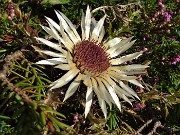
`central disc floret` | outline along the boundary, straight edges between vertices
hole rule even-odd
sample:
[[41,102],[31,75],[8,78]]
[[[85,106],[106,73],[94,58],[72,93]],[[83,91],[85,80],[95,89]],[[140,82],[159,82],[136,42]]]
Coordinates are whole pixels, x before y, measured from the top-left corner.
[[81,43],[76,46],[74,53],[74,61],[79,69],[84,73],[85,72],[93,73],[94,74],[98,74],[103,72],[107,70],[110,66],[110,64],[108,56],[104,49],[101,45],[97,44],[97,42],[87,40],[83,40]]

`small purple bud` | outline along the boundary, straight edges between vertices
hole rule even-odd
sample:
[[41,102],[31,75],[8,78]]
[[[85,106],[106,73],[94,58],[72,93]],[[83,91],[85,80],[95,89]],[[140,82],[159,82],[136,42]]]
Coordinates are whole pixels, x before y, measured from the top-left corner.
[[164,9],[161,9],[160,12],[160,14],[163,14],[164,13]]
[[136,102],[134,105],[134,107],[139,111],[143,109],[141,108],[143,108],[141,103],[140,102]]
[[143,93],[144,92],[143,88],[139,87],[136,89],[137,94],[138,93]]
[[78,122],[79,121],[78,117],[78,113],[77,112],[74,116],[74,122]]
[[13,6],[9,5],[8,8],[8,9],[12,10],[10,9],[14,9]]
[[171,10],[169,12],[169,14],[173,15],[171,14],[175,13]]

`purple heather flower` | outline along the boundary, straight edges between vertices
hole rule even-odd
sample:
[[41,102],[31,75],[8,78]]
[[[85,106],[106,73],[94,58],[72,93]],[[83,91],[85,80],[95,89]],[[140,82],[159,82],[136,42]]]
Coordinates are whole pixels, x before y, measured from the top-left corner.
[[175,13],[171,10],[169,10],[169,14],[173,15],[171,14]]
[[161,14],[165,13],[164,12],[164,9],[162,9],[158,12]]
[[172,16],[167,12],[165,12],[164,15],[164,20],[165,22],[169,22],[171,20]]
[[136,102],[134,105],[135,109],[139,110],[138,111],[142,110],[143,107],[142,106],[141,102]]
[[180,55],[179,55],[175,57],[174,60],[176,63],[180,62]]
[[167,64],[171,65],[175,65],[180,62],[180,55],[178,55],[172,60],[174,61],[171,61]]
[[13,6],[9,5],[8,8],[9,10],[14,9]]
[[139,94],[144,92],[143,88],[139,87],[137,87],[136,92]]
[[74,122],[78,122],[79,121],[78,117],[78,113],[77,112],[74,116]]
[[9,5],[8,8],[9,12],[8,15],[8,19],[11,20],[15,17],[15,11],[13,7],[14,6]]

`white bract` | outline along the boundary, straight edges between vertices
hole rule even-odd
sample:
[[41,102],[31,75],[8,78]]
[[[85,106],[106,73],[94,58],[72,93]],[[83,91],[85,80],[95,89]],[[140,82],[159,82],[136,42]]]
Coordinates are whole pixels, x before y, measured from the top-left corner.
[[105,32],[103,24],[104,24],[105,16],[97,22],[92,16],[88,5],[86,12],[86,14],[82,13],[81,26],[82,36],[79,35],[75,27],[67,17],[62,13],[58,11],[55,11],[60,23],[58,24],[51,19],[46,17],[49,27],[43,26],[42,27],[45,31],[57,41],[57,43],[54,43],[45,39],[36,37],[37,40],[46,45],[52,48],[57,51],[40,50],[36,50],[45,54],[53,57],[54,58],[39,61],[37,64],[52,65],[59,69],[68,71],[62,77],[55,81],[51,85],[51,90],[61,87],[71,82],[65,94],[64,101],[66,100],[74,94],[82,82],[87,88],[86,96],[85,113],[85,117],[87,116],[90,110],[92,103],[93,98],[93,94],[96,94],[101,108],[106,119],[107,117],[107,106],[108,104],[111,110],[113,104],[115,104],[121,112],[121,104],[119,98],[121,98],[131,104],[130,98],[132,99],[136,98],[139,99],[135,91],[131,89],[128,85],[129,82],[140,87],[144,87],[136,80],[137,78],[135,75],[143,73],[148,66],[139,64],[124,65],[125,62],[130,61],[142,55],[142,52],[138,52],[124,56],[120,57],[120,55],[128,49],[134,44],[135,40],[131,41],[132,37],[126,39],[122,39],[117,37],[111,40],[107,41],[103,40]]

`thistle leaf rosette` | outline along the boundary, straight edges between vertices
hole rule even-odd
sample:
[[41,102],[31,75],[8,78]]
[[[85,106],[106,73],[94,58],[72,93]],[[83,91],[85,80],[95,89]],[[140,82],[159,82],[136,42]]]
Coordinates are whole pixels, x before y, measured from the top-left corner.
[[132,37],[131,38],[123,39],[117,37],[108,41],[103,40],[105,33],[104,26],[105,16],[98,21],[93,18],[88,5],[85,15],[83,12],[81,20],[81,27],[82,35],[80,36],[77,31],[75,27],[69,19],[62,13],[58,11],[55,11],[60,23],[58,24],[50,18],[46,17],[49,27],[43,26],[42,27],[45,31],[57,41],[56,44],[50,41],[43,38],[36,37],[37,40],[46,45],[52,48],[57,51],[41,50],[37,50],[40,52],[53,57],[54,58],[38,61],[37,64],[52,65],[56,68],[68,71],[62,77],[55,81],[51,85],[51,90],[61,87],[69,83],[70,84],[65,94],[64,101],[71,97],[76,91],[82,82],[87,87],[85,109],[85,118],[90,110],[92,104],[93,98],[93,94],[97,94],[96,95],[105,118],[107,118],[107,106],[108,104],[111,110],[113,104],[115,104],[121,112],[121,107],[120,98],[131,104],[132,100],[130,100],[135,98],[139,99],[136,93],[133,89],[128,86],[128,82],[143,88],[143,87],[137,80],[136,74],[144,73],[146,68],[148,67],[147,65],[137,64],[125,65],[124,63],[132,60],[142,55],[142,52],[138,52],[130,54],[120,57],[119,56],[128,49],[134,44],[135,40],[131,41]]

